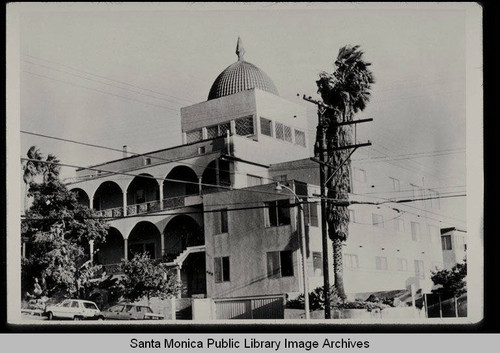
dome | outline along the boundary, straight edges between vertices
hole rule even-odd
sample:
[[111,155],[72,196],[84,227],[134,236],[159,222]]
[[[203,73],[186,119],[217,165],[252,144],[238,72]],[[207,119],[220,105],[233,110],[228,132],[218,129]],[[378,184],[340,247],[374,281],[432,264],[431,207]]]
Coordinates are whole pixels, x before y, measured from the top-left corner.
[[214,99],[233,94],[242,91],[257,88],[275,95],[279,95],[276,87],[268,75],[259,68],[243,59],[244,51],[239,37],[236,52],[238,56],[238,61],[226,68],[215,80],[211,88],[208,96],[208,100]]

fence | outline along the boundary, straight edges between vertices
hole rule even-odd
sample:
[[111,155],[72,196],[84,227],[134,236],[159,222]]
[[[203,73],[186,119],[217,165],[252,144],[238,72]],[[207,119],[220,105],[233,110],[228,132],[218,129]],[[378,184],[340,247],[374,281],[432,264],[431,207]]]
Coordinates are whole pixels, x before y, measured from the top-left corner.
[[467,317],[467,295],[465,294],[459,297],[456,297],[444,299],[438,294],[425,294],[424,296],[426,312],[428,318],[439,318],[462,317]]

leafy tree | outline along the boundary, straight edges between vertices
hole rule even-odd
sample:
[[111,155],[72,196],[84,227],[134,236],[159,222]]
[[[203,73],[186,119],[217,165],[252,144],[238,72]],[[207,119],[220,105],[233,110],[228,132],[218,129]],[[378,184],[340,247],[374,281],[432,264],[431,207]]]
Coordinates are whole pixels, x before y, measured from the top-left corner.
[[140,253],[135,255],[133,259],[129,261],[123,261],[121,266],[124,276],[119,283],[123,286],[123,296],[132,302],[140,299],[146,297],[149,303],[150,297],[157,297],[164,299],[177,294],[180,289],[175,275],[170,272],[162,263],[158,263],[149,257],[148,253]]
[[431,291],[435,294],[440,294],[442,297],[447,298],[457,297],[467,292],[466,284],[467,268],[466,259],[463,263],[459,263],[452,267],[451,270],[446,270],[432,271],[431,279],[435,285],[439,285],[439,287]]
[[323,102],[330,106],[324,113],[323,120],[318,128],[315,150],[316,158],[322,153],[320,143],[320,134],[326,134],[327,147],[327,164],[339,167],[338,172],[329,167],[326,175],[328,195],[326,216],[328,225],[328,233],[333,245],[334,269],[335,286],[340,297],[345,299],[345,293],[343,281],[342,244],[347,240],[348,234],[349,213],[347,207],[336,204],[333,200],[337,199],[348,200],[348,194],[350,190],[350,170],[349,149],[338,150],[338,148],[352,144],[352,129],[350,125],[338,125],[338,123],[352,121],[354,114],[365,109],[370,97],[371,86],[375,82],[373,74],[369,69],[370,63],[364,62],[363,53],[358,46],[345,46],[340,49],[335,63],[336,69],[332,74],[324,72],[319,74],[320,78],[316,83]]
[[[87,262],[89,258],[89,241],[93,240],[97,245],[105,240],[108,228],[107,223],[103,220],[96,218],[94,212],[78,202],[76,194],[68,190],[66,186],[59,180],[59,169],[57,158],[50,154],[46,161],[55,163],[45,167],[42,159],[34,158],[42,162],[29,161],[24,165],[25,179],[29,184],[28,196],[33,198],[33,203],[27,211],[21,225],[22,238],[29,245],[26,257],[22,259],[22,293],[31,292],[35,277],[40,278],[45,295],[49,296],[59,293],[71,297],[87,295],[83,289],[89,286],[89,282],[92,278],[97,276],[101,269]],[[28,156],[40,156],[39,151],[31,147]],[[43,176],[42,182],[35,182],[37,174]]]

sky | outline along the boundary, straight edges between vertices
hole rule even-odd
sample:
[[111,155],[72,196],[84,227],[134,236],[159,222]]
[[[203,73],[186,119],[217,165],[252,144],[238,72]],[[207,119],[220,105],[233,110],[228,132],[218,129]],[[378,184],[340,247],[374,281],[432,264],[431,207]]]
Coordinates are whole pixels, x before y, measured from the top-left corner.
[[[133,152],[142,153],[181,144],[180,108],[206,100],[212,83],[220,72],[237,60],[235,49],[239,35],[246,51],[245,59],[265,71],[275,83],[281,96],[307,107],[309,119],[309,139],[313,140],[317,118],[314,106],[301,99],[297,94],[317,97],[315,82],[320,71],[334,72],[333,62],[340,47],[349,44],[361,46],[376,78],[369,107],[355,118],[374,118],[373,122],[361,125],[358,131],[359,141],[370,140],[374,145],[355,154],[354,158],[385,157],[399,158],[395,163],[423,173],[446,191],[466,191],[466,15],[464,10],[442,7],[408,6],[397,4],[362,6],[358,4],[204,4],[155,4],[59,5],[25,4],[19,16],[19,42],[9,44],[18,46],[20,129],[52,136],[120,149],[127,144]],[[36,145],[44,154],[53,153],[64,163],[86,166],[122,157],[120,153],[21,134],[20,151],[23,156],[31,145]],[[456,218],[465,219],[465,200],[454,199],[452,213]],[[62,177],[74,176],[74,169],[63,168]],[[426,153],[426,157],[406,159],[406,154]]]

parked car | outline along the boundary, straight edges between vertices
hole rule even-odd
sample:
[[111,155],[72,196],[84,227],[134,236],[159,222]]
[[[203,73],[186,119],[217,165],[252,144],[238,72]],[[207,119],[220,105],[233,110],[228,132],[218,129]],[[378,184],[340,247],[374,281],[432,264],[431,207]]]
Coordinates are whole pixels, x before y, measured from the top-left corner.
[[133,304],[126,303],[122,303],[111,307],[105,311],[102,311],[101,314],[106,320],[160,320],[164,319],[164,316],[159,314],[155,314],[152,309],[148,306]]
[[55,305],[48,305],[45,307],[44,314],[50,320],[57,318],[63,318],[76,320],[91,319],[104,319],[97,305],[93,302],[84,300],[72,299],[67,299]]

